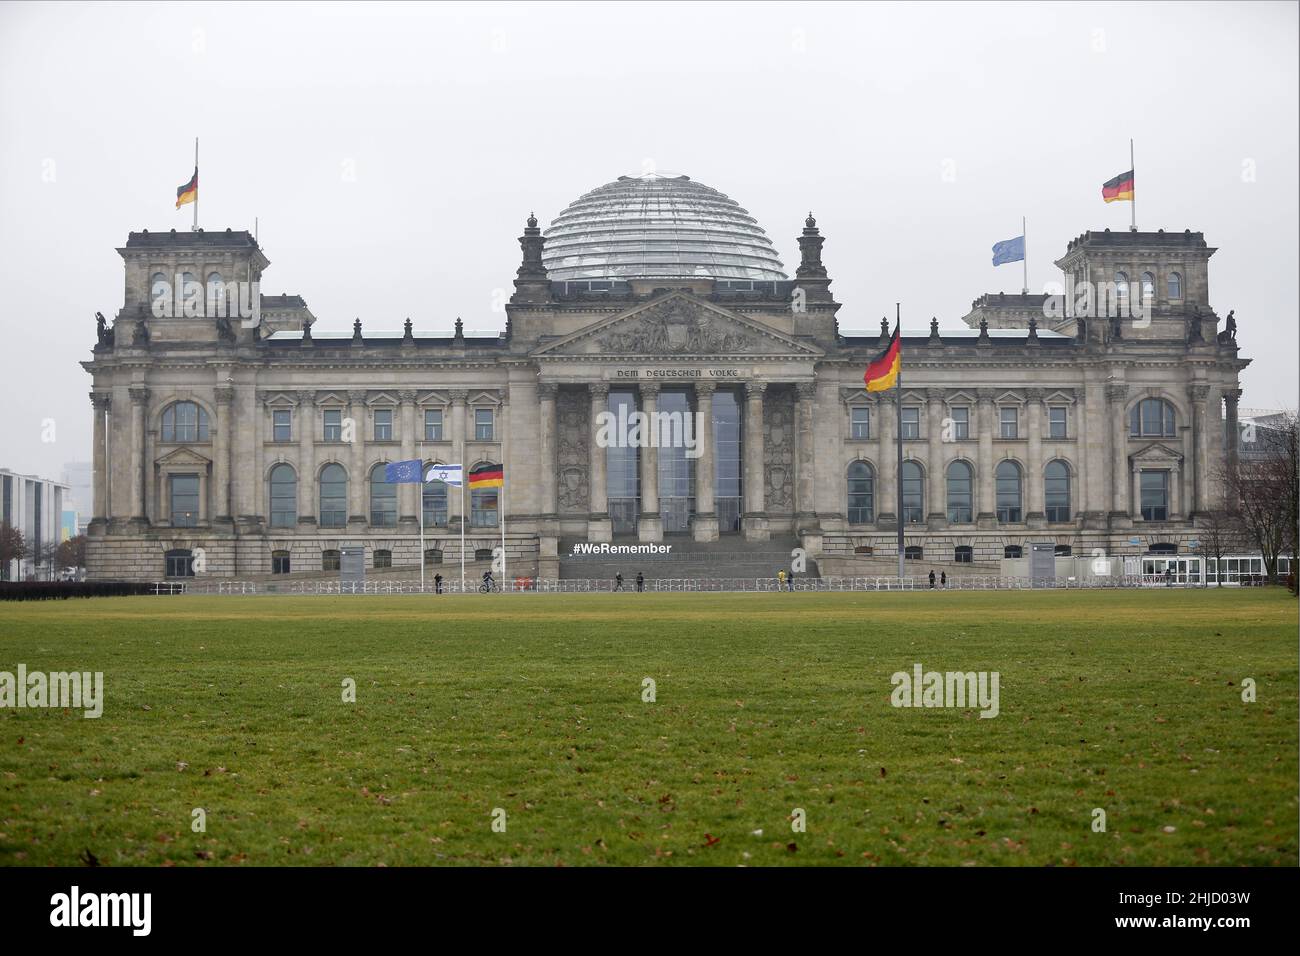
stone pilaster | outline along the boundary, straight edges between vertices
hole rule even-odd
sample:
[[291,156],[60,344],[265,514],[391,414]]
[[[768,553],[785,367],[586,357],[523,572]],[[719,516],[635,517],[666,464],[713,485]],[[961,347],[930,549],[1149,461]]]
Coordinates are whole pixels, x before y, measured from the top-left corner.
[[558,477],[556,401],[558,388],[555,383],[543,382],[537,385],[539,405],[539,429],[541,508],[542,517],[553,518],[558,512],[557,495]]
[[946,526],[946,478],[943,448],[944,389],[939,388],[927,388],[925,392],[927,415],[927,495],[928,527],[935,528]]
[[232,462],[235,428],[235,391],[232,385],[219,385],[215,387],[216,410],[212,483],[212,503],[214,523],[233,526],[232,490],[233,460]]
[[765,485],[764,430],[763,426],[765,382],[746,382],[745,387],[746,405],[743,418],[743,429],[744,469],[742,479],[744,506],[742,518],[742,529],[746,540],[768,540],[770,536],[765,503]]
[[[471,463],[465,461],[468,389],[451,389],[448,394],[451,402],[451,422],[450,422],[453,464],[459,463],[462,467],[463,480],[468,481],[468,474]],[[448,532],[459,533],[462,521],[468,521],[469,516],[462,511],[462,502],[467,508],[469,499],[467,487],[458,488],[448,487]]]
[[145,479],[149,469],[146,459],[147,448],[146,435],[146,417],[150,392],[147,386],[130,386],[129,392],[132,408],[131,442],[130,459],[131,464],[130,503],[131,523],[138,526],[148,524],[145,497]]
[[818,524],[815,512],[815,431],[816,427],[815,410],[816,386],[811,382],[800,382],[795,385],[796,398],[795,409],[796,455],[795,499],[795,511],[796,529],[815,530]]
[[350,451],[349,512],[348,525],[353,527],[364,526],[369,523],[369,478],[365,465],[365,439],[367,427],[366,415],[365,390],[350,390],[348,394],[349,404],[348,417],[352,423],[352,439]]
[[1226,408],[1226,416],[1223,439],[1225,446],[1224,462],[1230,480],[1235,480],[1239,464],[1239,455],[1240,435],[1238,421],[1238,412],[1239,400],[1242,393],[1242,389],[1226,389],[1223,393],[1223,398]]
[[641,410],[645,415],[646,427],[642,434],[642,444],[639,451],[640,487],[640,513],[638,521],[638,539],[644,542],[662,541],[663,529],[658,492],[658,442],[659,432],[656,426],[657,403],[660,387],[657,383],[643,383],[639,386]]
[[878,524],[886,528],[894,528],[901,516],[897,514],[898,488],[897,452],[895,445],[895,434],[897,430],[897,390],[893,389],[878,394],[878,400],[872,411],[874,418],[872,425],[879,433],[877,469],[878,481],[875,504]]
[[88,534],[99,536],[105,533],[108,521],[108,458],[107,437],[108,431],[106,419],[111,412],[111,395],[105,392],[90,392],[93,411],[92,466],[93,476],[93,516],[88,525]]
[[317,525],[316,504],[317,498],[316,487],[315,438],[316,421],[315,392],[310,390],[298,391],[294,425],[297,432],[299,449],[297,499],[297,524],[310,527]]
[[[413,388],[398,391],[399,402],[401,454],[401,460],[411,460],[416,458],[416,401],[419,394]],[[418,532],[420,518],[418,510],[422,504],[421,499],[422,483],[402,483],[397,486],[399,525],[408,531]],[[423,461],[421,461],[421,472],[423,472]]]
[[715,384],[704,382],[695,385],[698,419],[701,423],[700,433],[697,437],[701,454],[696,463],[695,494],[695,514],[693,526],[693,540],[705,542],[718,540],[719,528],[715,502],[715,453],[712,402],[716,389]]
[[1129,457],[1127,453],[1127,422],[1124,408],[1128,392],[1127,383],[1111,381],[1106,386],[1107,416],[1109,424],[1109,447],[1107,451],[1107,461],[1111,479],[1110,519],[1113,527],[1131,527],[1133,513],[1139,506],[1136,491],[1132,496],[1132,504],[1130,504]]
[[608,410],[609,385],[605,383],[593,383],[588,385],[589,401],[589,437],[590,511],[588,521],[588,538],[592,541],[609,541],[612,537],[612,525],[608,511],[607,450],[597,442],[600,415]]
[[1211,507],[1207,502],[1207,489],[1209,485],[1206,423],[1207,413],[1207,402],[1210,390],[1208,384],[1201,382],[1189,385],[1188,396],[1192,411],[1191,458],[1190,478],[1191,482],[1189,501],[1189,517],[1194,519],[1200,514]]
[[980,528],[996,528],[996,484],[993,440],[999,426],[994,406],[996,391],[991,388],[980,388],[976,390],[977,400],[978,455],[977,472],[978,504],[976,520]]
[[1031,527],[1039,528],[1045,525],[1043,472],[1044,466],[1042,446],[1043,430],[1043,410],[1044,390],[1040,388],[1029,388],[1026,393],[1028,402],[1027,413],[1028,440],[1027,445],[1027,460],[1025,464],[1025,499],[1022,504],[1024,519]]

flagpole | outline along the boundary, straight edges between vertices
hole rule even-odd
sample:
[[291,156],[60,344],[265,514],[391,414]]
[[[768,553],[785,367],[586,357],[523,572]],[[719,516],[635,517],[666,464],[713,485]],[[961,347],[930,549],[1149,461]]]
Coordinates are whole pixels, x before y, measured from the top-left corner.
[[901,589],[904,571],[905,541],[904,537],[903,484],[902,474],[903,460],[902,429],[903,421],[902,412],[901,365],[901,311],[900,304],[896,302],[896,333],[898,337],[898,372],[896,378],[896,445],[897,521],[897,548],[899,584]]
[[423,595],[425,587],[425,543],[423,521],[423,493],[425,473],[423,459],[421,459],[419,469],[419,486],[417,507],[419,516],[420,544],[419,560],[420,564],[420,590]]
[[1131,202],[1131,231],[1136,232],[1136,199],[1135,176],[1134,151],[1134,142],[1132,138],[1130,140],[1130,172],[1132,177],[1131,184],[1132,197]]
[[1022,255],[1023,277],[1023,285],[1022,294],[1028,295],[1027,262],[1027,222],[1026,218],[1022,216]]
[[465,501],[464,497],[465,475],[462,463],[460,490],[460,541],[461,563],[461,593],[465,594],[465,541],[464,537],[465,515]]
[[[193,218],[192,231],[198,231],[198,189],[196,182]],[[195,145],[195,177],[197,178],[199,155],[199,140],[196,136]]]

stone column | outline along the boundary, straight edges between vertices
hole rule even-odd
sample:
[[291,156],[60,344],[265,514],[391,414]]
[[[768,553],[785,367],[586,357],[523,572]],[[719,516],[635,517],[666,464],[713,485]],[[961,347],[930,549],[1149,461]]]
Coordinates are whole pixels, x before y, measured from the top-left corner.
[[92,468],[93,472],[93,514],[87,530],[92,534],[102,534],[107,524],[108,514],[108,466],[106,417],[111,411],[111,397],[108,393],[90,392],[93,409]]
[[1025,521],[1032,527],[1043,527],[1046,523],[1044,508],[1044,491],[1043,476],[1044,466],[1042,446],[1043,430],[1043,409],[1044,389],[1031,387],[1027,392],[1028,405],[1027,414],[1028,440],[1025,483],[1025,500],[1022,504]]
[[540,460],[541,514],[545,517],[554,517],[558,512],[557,494],[558,482],[556,402],[558,389],[556,384],[544,382],[538,384],[539,412],[539,442]]
[[1184,499],[1182,486],[1183,478],[1181,465],[1175,463],[1170,467],[1168,479],[1168,517],[1169,521],[1181,520],[1184,515],[1183,503]]
[[946,521],[945,499],[946,495],[946,476],[942,446],[943,432],[944,390],[940,388],[927,388],[925,392],[927,406],[927,498],[928,524],[932,527],[942,526]]
[[1208,464],[1206,423],[1209,388],[1207,383],[1199,382],[1189,386],[1189,400],[1192,408],[1191,465],[1190,471],[1191,487],[1189,517],[1193,518],[1207,509]]
[[700,433],[696,436],[700,455],[696,462],[695,491],[695,513],[693,525],[693,536],[696,541],[716,541],[719,535],[718,521],[715,502],[715,456],[712,400],[717,387],[712,383],[703,382],[695,385],[698,420],[701,424]]
[[1226,419],[1224,424],[1223,439],[1225,446],[1225,463],[1230,481],[1236,478],[1239,462],[1239,455],[1240,435],[1238,423],[1238,409],[1239,399],[1242,393],[1242,389],[1227,389],[1222,393],[1226,407]]
[[[462,465],[464,481],[468,482],[468,474],[471,463],[465,461],[467,406],[468,389],[452,389],[448,394],[451,401],[451,422],[450,422],[453,464],[458,463]],[[462,513],[462,497],[466,509],[470,508],[468,486],[460,488],[448,487],[448,531],[459,533],[461,521],[468,521],[468,514]]]
[[752,381],[745,383],[746,408],[744,412],[743,429],[744,469],[742,477],[744,504],[742,519],[742,528],[746,540],[769,540],[769,528],[765,504],[765,474],[763,414],[766,383]]
[[991,388],[980,388],[976,390],[977,396],[978,449],[977,478],[978,495],[977,524],[981,527],[996,527],[996,484],[993,439],[999,426],[994,412],[995,390]]
[[815,502],[815,403],[816,385],[811,382],[798,382],[796,386],[795,430],[796,456],[795,494],[796,530],[801,526],[807,530],[816,527]]
[[612,524],[608,512],[607,449],[601,446],[597,440],[599,429],[599,416],[608,410],[608,398],[609,386],[605,383],[593,383],[588,385],[589,397],[589,504],[588,539],[594,541],[608,541],[612,539]]
[[[418,393],[415,389],[399,390],[398,396],[400,402],[401,456],[402,460],[411,460],[416,458],[416,401]],[[422,484],[416,483],[403,483],[398,485],[398,505],[399,525],[405,528],[408,532],[417,533],[420,519],[417,509],[422,506],[421,496]],[[421,477],[423,472],[423,461],[421,460]]]
[[[1110,508],[1112,523],[1119,522],[1123,527],[1131,523],[1132,514],[1128,493],[1128,485],[1123,476],[1129,472],[1129,463],[1127,451],[1127,425],[1124,407],[1129,387],[1123,382],[1109,382],[1106,387],[1107,411],[1110,428],[1110,444],[1108,452],[1109,471],[1112,476]],[[1132,510],[1138,510],[1135,503]]]
[[[212,514],[216,522],[233,524],[233,517],[231,485],[233,470],[232,462],[235,413],[234,408],[234,388],[230,385],[219,385],[215,388],[216,408],[215,439],[213,444],[214,456],[212,472]],[[263,475],[253,476],[264,484]],[[205,503],[206,496],[201,496],[201,503]]]
[[639,386],[641,406],[640,410],[645,416],[646,426],[641,436],[642,444],[639,450],[640,485],[640,513],[638,521],[638,539],[645,542],[662,541],[663,531],[658,492],[658,448],[660,433],[656,423],[657,413],[657,400],[661,386],[656,383],[643,383]]
[[902,517],[896,513],[898,497],[898,480],[895,441],[895,433],[897,429],[896,390],[878,393],[878,400],[872,408],[874,419],[871,425],[878,427],[878,457],[876,462],[878,482],[875,491],[875,503],[878,524],[889,526],[895,525]]
[[365,467],[365,450],[366,420],[365,390],[352,390],[348,392],[349,404],[348,417],[353,424],[350,463],[348,526],[363,526],[369,524],[369,482]]
[[316,419],[314,390],[298,391],[295,425],[297,432],[299,449],[297,497],[297,524],[312,526],[317,524],[316,512],[315,437]]
[[131,492],[130,503],[131,521],[136,524],[148,524],[145,497],[145,482],[147,471],[146,413],[149,396],[149,387],[142,386],[130,386],[129,393],[132,409],[131,454]]

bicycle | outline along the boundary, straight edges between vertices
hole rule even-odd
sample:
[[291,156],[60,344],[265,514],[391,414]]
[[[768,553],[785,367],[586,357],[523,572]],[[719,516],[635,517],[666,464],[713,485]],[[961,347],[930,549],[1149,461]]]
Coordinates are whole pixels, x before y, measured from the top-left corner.
[[486,581],[482,582],[479,587],[479,593],[483,593],[483,594],[500,591],[500,585],[494,580],[489,583]]

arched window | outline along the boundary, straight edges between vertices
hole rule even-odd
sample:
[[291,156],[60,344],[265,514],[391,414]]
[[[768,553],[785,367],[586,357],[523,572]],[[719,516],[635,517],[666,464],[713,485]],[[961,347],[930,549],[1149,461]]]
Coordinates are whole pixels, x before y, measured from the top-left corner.
[[[446,525],[448,521],[448,487],[442,480],[435,480],[422,483],[422,496],[423,522],[426,527],[441,527]],[[429,474],[429,466],[426,466],[426,474]]]
[[872,467],[866,462],[858,460],[851,463],[848,470],[848,520],[850,524],[865,524],[874,521],[874,475]]
[[904,552],[905,560],[909,560],[918,561],[923,560],[924,556],[923,546],[906,546]]
[[1141,300],[1144,305],[1149,305],[1154,303],[1155,295],[1155,278],[1152,272],[1143,272],[1141,276]]
[[1071,508],[1070,473],[1067,464],[1060,460],[1053,460],[1047,464],[1044,473],[1045,517],[1048,522],[1068,522],[1071,518]]
[[972,515],[973,503],[973,471],[968,463],[958,460],[950,463],[947,470],[947,504],[948,520],[953,523],[970,523],[973,519]]
[[151,313],[157,317],[167,317],[174,309],[172,302],[172,290],[165,274],[159,272],[152,275],[150,282]]
[[339,571],[341,566],[341,552],[335,548],[322,551],[322,571]]
[[492,549],[476,549],[474,553],[474,560],[477,562],[492,561],[494,555]]
[[320,527],[342,527],[346,524],[347,516],[348,479],[344,468],[336,463],[330,463],[323,468],[318,481],[319,493],[319,502],[318,521]]
[[206,287],[207,315],[214,317],[228,315],[226,307],[226,292],[221,274],[214,271],[207,276]]
[[441,549],[433,548],[431,549],[426,549],[424,553],[424,563],[426,567],[443,564],[443,552]]
[[1009,559],[1018,559],[1023,557],[1023,548],[1019,545],[1006,545],[1004,548],[1004,558]]
[[970,546],[956,546],[954,550],[954,563],[973,563],[973,548]]
[[1058,545],[1060,544],[1054,546],[1054,557],[1068,557],[1072,556],[1072,545]]
[[1132,437],[1174,437],[1176,433],[1175,428],[1175,411],[1173,405],[1166,400],[1150,397],[1139,402],[1131,410],[1130,433]]
[[290,465],[282,463],[273,467],[270,473],[270,526],[275,527],[291,527],[296,525],[297,517],[296,511],[297,487],[296,474]]
[[1178,554],[1178,547],[1177,543],[1152,543],[1148,549],[1148,553],[1153,554]]
[[165,552],[165,569],[166,577],[189,577],[194,575],[192,552],[188,549],[172,549]]
[[1168,298],[1172,300],[1182,299],[1182,275],[1176,271],[1169,274],[1168,283]]
[[1021,497],[1022,475],[1018,464],[1009,460],[1004,460],[996,468],[996,504],[998,521],[1004,523],[1016,523],[1022,521]]
[[290,552],[286,550],[276,550],[272,552],[272,574],[290,574],[291,566]]
[[373,467],[370,473],[370,525],[380,527],[388,527],[395,526],[397,522],[397,491],[396,486],[388,482],[385,475],[386,466],[383,462]]
[[924,519],[924,482],[923,473],[919,464],[913,461],[905,461],[902,466],[901,474],[903,498],[903,514],[900,519],[905,523],[922,523]]
[[392,567],[392,555],[391,550],[383,549],[377,549],[373,551],[372,561],[374,569],[386,569]]
[[162,442],[201,442],[209,440],[209,422],[207,412],[194,402],[180,401],[170,405],[164,410],[162,418]]
[[179,317],[196,317],[203,315],[203,301],[204,291],[202,286],[197,281],[193,273],[187,272],[181,274],[181,312]]
[[1122,271],[1116,271],[1114,279],[1117,297],[1122,302],[1126,300],[1129,292],[1128,277],[1126,273]]

